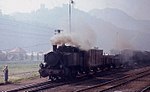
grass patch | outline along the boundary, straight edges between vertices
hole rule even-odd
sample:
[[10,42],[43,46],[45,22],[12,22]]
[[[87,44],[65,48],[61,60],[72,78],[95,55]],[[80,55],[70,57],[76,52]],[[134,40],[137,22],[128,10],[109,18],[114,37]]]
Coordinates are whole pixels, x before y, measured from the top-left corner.
[[14,61],[12,62],[8,61],[10,62],[5,61],[1,62],[0,60],[0,83],[3,83],[4,81],[4,79],[2,75],[3,75],[3,67],[4,65],[8,65],[9,73],[9,81],[14,83],[18,83],[23,80],[30,80],[35,78],[39,76],[38,69],[39,71],[39,65],[41,61],[35,61],[37,62],[33,61],[29,61],[17,62],[19,61],[14,62]]
[[20,83],[22,81],[27,80],[31,80],[36,78],[39,77],[39,74],[35,73],[31,74],[33,73],[29,74],[24,74],[24,76],[20,75],[14,76],[10,76],[9,81],[13,83]]

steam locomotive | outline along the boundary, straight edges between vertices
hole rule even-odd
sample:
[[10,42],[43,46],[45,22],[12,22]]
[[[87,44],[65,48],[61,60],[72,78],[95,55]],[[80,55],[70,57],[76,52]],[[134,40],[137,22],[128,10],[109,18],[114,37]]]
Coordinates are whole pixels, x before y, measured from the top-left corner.
[[82,50],[76,47],[63,45],[58,47],[56,46],[58,45],[53,45],[53,51],[50,52],[44,55],[44,63],[42,63],[40,64],[40,68],[39,72],[41,77],[49,77],[49,79],[58,78],[74,78],[78,76],[81,76],[85,74],[87,75],[88,74],[94,73],[101,70],[113,68],[120,66],[121,64],[120,60],[117,55],[104,55],[102,50],[96,49],[98,48],[87,50],[89,51]]

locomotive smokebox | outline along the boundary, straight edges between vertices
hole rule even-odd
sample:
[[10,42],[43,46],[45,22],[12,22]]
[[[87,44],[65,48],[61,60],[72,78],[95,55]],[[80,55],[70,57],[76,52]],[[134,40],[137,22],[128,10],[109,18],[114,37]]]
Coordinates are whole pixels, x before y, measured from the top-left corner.
[[57,45],[53,45],[53,51],[56,51],[57,49]]

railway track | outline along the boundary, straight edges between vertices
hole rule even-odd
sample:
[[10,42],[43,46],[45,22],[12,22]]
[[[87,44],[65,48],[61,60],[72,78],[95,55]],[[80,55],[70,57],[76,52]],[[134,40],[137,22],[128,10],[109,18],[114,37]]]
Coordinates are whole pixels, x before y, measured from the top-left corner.
[[61,81],[55,82],[57,81],[50,81],[39,83],[27,85],[17,88],[9,90],[3,91],[6,92],[35,92],[43,90],[52,88],[64,85],[67,85],[72,83],[76,83],[80,81],[83,81],[89,79],[88,76],[87,78],[83,78],[79,79],[75,80],[77,79],[70,81],[63,81],[63,79],[61,83]]
[[128,83],[139,78],[143,77],[147,75],[150,75],[150,69],[140,72],[128,75],[124,76],[123,77],[114,79],[103,83],[99,84],[93,86],[80,89],[79,89],[74,92],[102,92],[107,91],[120,86]]
[[[37,92],[42,90],[43,91],[49,89],[56,88],[57,90],[57,87],[62,87],[62,86],[71,84],[72,85],[79,85],[83,83],[83,82],[87,83],[93,81],[91,80],[95,80],[96,79],[87,78],[83,78],[85,79],[80,79],[72,81],[64,82],[55,82],[49,81],[41,83],[36,84],[32,84],[20,87],[21,88],[17,88],[5,91],[6,92]],[[117,79],[112,80],[111,78],[110,81],[108,80],[110,82],[104,82],[99,85],[95,86],[87,87],[89,88],[84,88],[77,90],[76,91],[76,92],[85,91],[91,90],[95,87],[96,89],[96,87],[108,84],[114,81],[117,81]],[[110,77],[113,73],[115,75],[120,72],[111,71],[110,73],[106,73],[105,76],[109,75]],[[121,76],[117,78],[121,80],[123,77]],[[129,76],[125,76],[125,78],[130,76],[128,75]],[[122,70],[124,71],[119,71],[121,72],[126,71]],[[143,71],[142,74],[144,73]],[[138,73],[134,74],[135,75]]]
[[146,92],[150,91],[150,85],[146,87],[139,91],[140,92]]
[[[141,90],[142,90],[148,86],[150,85],[150,74],[142,77],[141,77],[129,82],[119,86],[106,91],[107,92],[113,92],[117,91],[128,92],[141,92]],[[144,91],[146,92],[150,92],[150,90],[148,91]]]
[[[77,90],[77,89],[81,89],[87,87],[89,87],[93,85],[102,83],[112,80],[114,78],[119,78],[124,76],[126,74],[123,74],[129,72],[129,70],[123,69],[124,70],[120,69],[119,70],[115,71],[117,70],[113,71],[109,71],[107,72],[105,71],[104,73],[100,73],[100,75],[95,76],[92,78],[88,80],[82,81],[75,83],[70,84],[72,85],[65,85],[55,88],[45,90],[44,92],[60,92],[61,89],[61,92],[73,92]],[[137,71],[136,69],[135,71]]]
[[63,83],[52,83],[40,86],[31,88],[31,89],[26,90],[26,92],[36,92],[41,90],[48,89],[60,86],[67,84],[71,83],[70,82],[67,82]]
[[6,92],[15,92],[22,91],[32,88],[40,86],[51,83],[51,81],[47,81],[45,82],[39,83],[26,85],[21,87],[16,88],[9,90],[3,91]]
[[41,90],[48,89],[60,86],[67,84],[69,84],[75,82],[75,81],[61,82],[56,82],[49,81],[40,83],[34,84],[32,84],[28,85],[13,89],[4,91],[5,92],[36,92]]
[[[73,83],[79,83],[86,80],[92,78],[90,77],[86,77],[88,78],[78,79],[73,81],[63,82],[58,83],[50,81],[40,83],[32,84],[27,85],[16,88],[14,89],[4,91],[7,92],[25,92],[23,91],[33,92],[41,90],[48,89],[60,86],[67,84],[65,85]],[[104,74],[106,75],[110,75],[112,72],[113,74],[117,73],[116,70],[113,70],[107,73]],[[129,70],[122,70],[122,69],[117,72],[124,72]]]

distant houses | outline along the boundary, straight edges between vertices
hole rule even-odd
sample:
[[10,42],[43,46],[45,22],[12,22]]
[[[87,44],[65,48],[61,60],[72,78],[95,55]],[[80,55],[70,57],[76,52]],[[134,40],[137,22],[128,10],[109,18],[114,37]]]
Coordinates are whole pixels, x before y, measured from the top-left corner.
[[39,60],[43,60],[43,53],[41,52],[36,52],[28,53],[23,49],[19,47],[13,49],[12,50],[6,51],[1,51],[0,49],[0,61],[17,61],[30,60],[34,61]]
[[26,51],[24,49],[20,48],[15,48],[11,50],[10,50],[7,55],[7,59],[10,60],[25,60],[26,55]]

